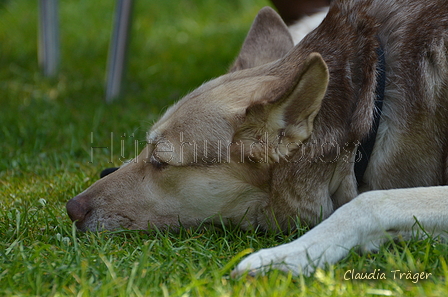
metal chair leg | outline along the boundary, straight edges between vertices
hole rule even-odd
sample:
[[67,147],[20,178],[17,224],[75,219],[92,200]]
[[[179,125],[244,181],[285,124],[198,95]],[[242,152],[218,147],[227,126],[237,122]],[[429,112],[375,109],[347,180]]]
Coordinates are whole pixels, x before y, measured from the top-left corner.
[[106,101],[111,102],[119,97],[121,93],[121,89],[126,65],[127,51],[129,41],[131,24],[132,24],[132,16],[133,0],[117,0],[113,33],[109,51],[106,88]]
[[39,3],[40,8],[39,29],[39,42],[38,56],[39,64],[42,69],[45,76],[55,76],[58,69],[60,56],[59,39],[58,3],[58,0],[40,0]]

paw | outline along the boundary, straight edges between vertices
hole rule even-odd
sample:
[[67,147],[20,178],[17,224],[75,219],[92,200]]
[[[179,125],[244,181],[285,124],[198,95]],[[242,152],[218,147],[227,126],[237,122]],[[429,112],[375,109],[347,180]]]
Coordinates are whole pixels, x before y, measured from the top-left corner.
[[294,247],[289,245],[283,245],[278,247],[268,249],[264,249],[250,255],[238,264],[236,268],[232,271],[231,276],[236,277],[247,273],[252,276],[261,274],[262,275],[271,270],[279,270],[285,272],[290,272],[296,275],[303,274],[308,275],[314,271],[314,266],[307,256],[306,250],[294,249]]
[[314,272],[316,268],[321,268],[328,264],[333,264],[346,256],[351,248],[358,246],[367,242],[361,235],[372,232],[366,232],[367,228],[353,221],[347,222],[346,218],[350,218],[353,212],[352,208],[342,207],[338,210],[329,218],[314,228],[298,239],[287,244],[281,245],[277,247],[261,250],[245,258],[234,270],[231,275],[234,277],[247,273],[251,275],[262,274],[274,269],[293,273],[295,275],[309,275]]

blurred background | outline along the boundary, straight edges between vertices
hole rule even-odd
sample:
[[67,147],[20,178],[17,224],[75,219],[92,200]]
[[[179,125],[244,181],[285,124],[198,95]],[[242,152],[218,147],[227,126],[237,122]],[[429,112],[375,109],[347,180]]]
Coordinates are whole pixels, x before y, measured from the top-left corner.
[[[38,44],[39,0],[0,0],[0,178],[3,182],[0,187],[4,187],[11,178],[37,177],[57,182],[62,172],[69,179],[81,175],[83,179],[95,176],[103,166],[120,165],[122,157],[132,158],[134,153],[132,149],[135,138],[144,141],[145,133],[154,121],[168,106],[207,80],[225,73],[238,52],[253,19],[261,7],[271,4],[265,0],[229,0],[135,1],[131,34],[128,53],[128,65],[121,98],[108,105],[104,102],[107,61],[112,32],[116,0],[62,0],[58,2],[60,47],[60,61],[58,73],[52,78],[45,77],[38,65]],[[91,146],[107,148],[93,150],[94,160],[91,164]],[[123,141],[129,147],[121,157],[121,148]]]

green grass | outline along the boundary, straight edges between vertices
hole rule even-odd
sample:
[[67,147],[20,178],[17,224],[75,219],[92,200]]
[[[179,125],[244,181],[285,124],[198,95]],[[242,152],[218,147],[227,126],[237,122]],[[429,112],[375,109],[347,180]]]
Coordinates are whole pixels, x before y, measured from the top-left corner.
[[[337,296],[447,296],[448,290],[447,245],[436,240],[389,243],[376,254],[360,255],[354,252],[338,264],[320,271],[310,277],[295,277],[274,271],[263,277],[230,279],[229,273],[236,262],[251,249],[255,250],[291,241],[299,235],[260,234],[231,229],[182,230],[179,234],[158,232],[144,233],[132,231],[92,233],[77,233],[65,212],[65,202],[95,181],[101,168],[120,164],[120,140],[132,145],[132,133],[136,139],[144,140],[146,130],[168,105],[206,80],[224,73],[234,58],[258,9],[267,4],[265,0],[232,0],[136,1],[135,15],[126,88],[122,99],[110,105],[104,103],[104,78],[115,1],[68,0],[60,1],[61,67],[57,77],[49,79],[42,76],[37,65],[37,1],[27,0],[0,1],[0,292],[0,296]],[[344,280],[344,273],[350,269],[367,272],[377,269],[387,273],[388,280]],[[396,270],[433,273],[429,280],[416,282],[394,279],[390,271]],[[91,145],[113,147],[112,157],[110,149],[95,149],[93,163],[89,163]],[[133,153],[131,149],[124,152],[122,157],[131,158]],[[91,144],[91,132],[95,136]]]

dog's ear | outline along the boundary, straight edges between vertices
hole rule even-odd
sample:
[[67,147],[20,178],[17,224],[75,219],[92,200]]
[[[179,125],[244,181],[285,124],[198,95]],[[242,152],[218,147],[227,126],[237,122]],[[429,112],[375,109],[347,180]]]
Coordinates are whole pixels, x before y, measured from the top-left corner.
[[[276,161],[283,155],[288,154],[288,152],[279,151],[279,142],[286,143],[294,143],[298,144],[309,138],[313,130],[313,123],[320,109],[329,81],[329,75],[327,66],[319,53],[311,53],[300,66],[290,67],[290,70],[296,68],[292,79],[280,76],[276,79],[263,83],[254,101],[246,108],[244,119],[234,135],[234,142],[243,142],[246,147],[251,147],[251,153],[255,156],[265,153],[272,159]],[[285,69],[283,64],[292,62],[285,60],[278,63],[277,67]],[[257,143],[262,145],[257,146],[261,151],[257,152],[255,148]]]
[[238,57],[229,71],[230,72],[259,66],[279,59],[285,56],[287,52],[293,48],[293,40],[289,32],[287,27],[279,15],[270,7],[264,7],[260,11],[255,19],[249,32],[244,42]]

